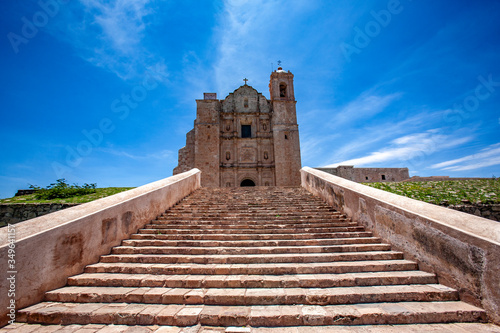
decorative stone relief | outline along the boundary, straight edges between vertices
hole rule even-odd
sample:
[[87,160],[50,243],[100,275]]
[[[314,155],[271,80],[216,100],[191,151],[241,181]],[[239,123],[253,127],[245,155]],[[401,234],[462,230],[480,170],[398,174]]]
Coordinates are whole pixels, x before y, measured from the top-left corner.
[[267,122],[263,121],[265,122],[262,122],[262,129],[265,133],[268,129],[268,125]]
[[241,162],[254,162],[256,161],[255,154],[255,149],[253,148],[242,148],[240,156]]

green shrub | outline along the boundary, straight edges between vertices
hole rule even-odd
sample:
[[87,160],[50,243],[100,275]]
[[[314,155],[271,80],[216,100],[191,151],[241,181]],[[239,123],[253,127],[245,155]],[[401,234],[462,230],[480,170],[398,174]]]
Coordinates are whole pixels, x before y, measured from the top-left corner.
[[30,185],[30,189],[36,190],[35,194],[35,198],[41,200],[47,200],[59,198],[66,198],[94,193],[96,192],[96,183],[90,184],[85,183],[83,186],[76,185],[78,184],[69,185],[63,177],[63,179],[59,179],[45,188],[42,188],[35,185]]
[[397,183],[393,182],[379,183],[364,183],[366,185],[400,195],[419,200],[435,204],[448,205],[457,205],[469,202],[472,203],[496,203],[500,202],[500,181],[497,177],[492,179],[487,179],[477,180],[473,179],[467,180],[438,181],[418,182],[401,182]]

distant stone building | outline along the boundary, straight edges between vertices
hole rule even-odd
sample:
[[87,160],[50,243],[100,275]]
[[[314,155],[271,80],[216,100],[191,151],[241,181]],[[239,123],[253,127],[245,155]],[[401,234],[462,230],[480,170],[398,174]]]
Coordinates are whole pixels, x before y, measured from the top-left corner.
[[293,74],[280,68],[272,73],[269,82],[270,100],[246,83],[231,93],[223,100],[218,100],[215,93],[204,93],[204,100],[197,100],[197,115],[193,128],[186,136],[186,146],[179,150],[178,166],[174,170],[174,175],[196,167],[202,171],[201,180],[202,186],[217,187],[261,186],[300,186],[300,173],[301,163],[298,128],[294,95]]
[[316,168],[316,169],[353,181],[362,183],[365,182],[394,182],[403,181],[409,179],[409,172],[408,168],[355,168],[352,166],[339,166],[336,168]]

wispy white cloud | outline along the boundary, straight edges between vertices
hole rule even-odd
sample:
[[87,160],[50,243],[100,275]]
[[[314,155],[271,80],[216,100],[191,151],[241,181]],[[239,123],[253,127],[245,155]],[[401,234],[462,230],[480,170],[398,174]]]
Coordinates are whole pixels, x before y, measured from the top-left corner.
[[150,0],[119,0],[106,3],[94,0],[83,0],[82,2],[90,12],[97,12],[94,16],[94,22],[101,27],[103,34],[103,38],[106,42],[110,42],[113,48],[123,54],[127,54],[134,53],[136,48],[140,43],[143,37],[145,26],[144,17],[150,14],[151,10],[147,6]]
[[220,42],[217,49],[218,59],[214,67],[216,85],[219,92],[224,93],[234,90],[234,82],[235,78],[246,76],[250,79],[250,84],[258,86],[258,79],[262,80],[257,73],[258,70],[255,65],[257,59],[262,63],[263,57],[262,53],[259,55],[267,41],[263,40],[259,41],[259,37],[265,37],[264,31],[268,29],[271,24],[269,16],[277,14],[280,7],[280,1],[274,2],[265,2],[260,0],[252,1],[252,3],[245,1],[228,0],[224,2],[224,10],[219,17],[219,25],[216,30],[217,38]]
[[175,155],[173,151],[169,150],[162,150],[157,152],[146,154],[141,155],[127,152],[128,151],[119,150],[111,148],[101,148],[100,151],[109,154],[129,158],[135,160],[143,160],[154,159],[158,160],[169,159],[173,158]]
[[27,183],[30,181],[26,178],[22,177],[16,177],[6,176],[0,175],[0,179],[5,182],[14,182],[23,183]]
[[167,77],[166,64],[162,57],[149,50],[146,43],[149,18],[155,13],[153,0],[113,0],[109,1],[89,0],[80,0],[78,3],[73,3],[61,14],[61,18],[50,31],[54,35],[72,45],[77,51],[79,56],[96,66],[112,72],[122,79],[127,80],[141,78],[147,70],[163,68],[161,77],[164,81]]
[[[283,67],[287,70],[298,67],[301,60],[301,54],[297,50],[305,37],[296,38],[297,23],[310,15],[311,8],[316,8],[319,4],[312,1],[301,1],[279,0],[272,1],[260,0],[224,0],[223,9],[217,18],[218,23],[214,30],[214,41],[216,45],[217,60],[213,66],[215,85],[218,91],[222,94],[235,90],[235,82],[242,85],[245,77],[249,79],[249,84],[266,95],[269,75],[272,62],[276,70],[276,61],[282,57],[288,55],[289,59],[280,59],[284,61]],[[302,34],[311,34],[310,28],[301,31]],[[311,40],[307,38],[309,47],[311,47]],[[315,22],[309,22],[311,26]],[[316,34],[316,38],[321,38]]]
[[336,140],[341,134],[326,135],[320,136],[316,135],[312,133],[300,135],[301,158],[302,162],[306,164],[303,165],[309,165],[309,163],[314,163],[313,160],[318,157],[323,155],[325,149],[330,147],[330,143]]
[[366,119],[376,115],[383,111],[395,100],[401,96],[401,93],[394,93],[386,95],[379,95],[374,92],[374,88],[365,92],[338,111],[335,112],[335,117],[330,121],[330,125],[334,127],[340,127],[349,122],[353,122],[360,119]]
[[387,162],[410,161],[415,158],[419,158],[423,155],[430,155],[438,151],[459,146],[473,139],[469,136],[463,137],[458,137],[442,134],[436,129],[424,132],[411,134],[397,138],[391,141],[388,147],[372,152],[365,156],[347,160],[329,165],[326,167],[336,167],[339,165],[345,165],[364,166],[372,164]]
[[[401,93],[382,94],[377,91],[379,84],[365,91],[343,106],[327,110],[323,109],[314,109],[307,112],[302,117],[306,120],[300,123],[305,127],[314,129],[309,132],[301,132],[305,134],[301,141],[302,159],[306,164],[313,163],[313,165],[328,164],[347,158],[367,145],[367,136],[372,144],[385,138],[397,135],[401,128],[418,124],[420,115],[413,116],[408,120],[397,123],[391,122],[384,124],[379,124],[370,128],[366,127],[361,130],[356,126],[349,129],[349,133],[346,133],[345,128],[353,124],[365,124],[365,121],[381,113],[403,94]],[[323,130],[327,135],[317,135],[319,129]],[[332,155],[332,142],[335,142],[335,148]],[[421,113],[427,113],[424,109]]]
[[320,162],[321,165],[329,165],[337,163],[340,161],[352,159],[353,156],[359,155],[366,151],[374,150],[382,145],[386,145],[396,139],[405,136],[406,133],[416,133],[425,131],[425,127],[437,122],[441,119],[442,115],[446,110],[430,112],[424,110],[398,122],[392,120],[375,124],[377,125],[366,126],[356,129],[350,129],[347,136],[343,130],[342,140],[335,141],[335,149],[331,149],[331,142],[328,143],[327,149],[328,153],[324,154],[323,161]]
[[460,171],[473,170],[481,168],[500,164],[500,143],[496,143],[482,150],[476,154],[469,155],[464,157],[435,164],[430,167],[436,169],[448,170],[453,171]]

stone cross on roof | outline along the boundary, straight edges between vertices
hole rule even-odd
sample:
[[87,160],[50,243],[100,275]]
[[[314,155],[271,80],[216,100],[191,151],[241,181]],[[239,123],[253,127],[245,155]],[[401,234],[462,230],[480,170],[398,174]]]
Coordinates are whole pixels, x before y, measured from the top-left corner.
[[247,83],[248,79],[246,78],[242,80],[245,81],[245,85],[247,85]]

